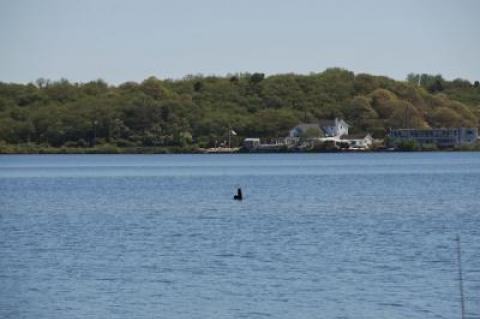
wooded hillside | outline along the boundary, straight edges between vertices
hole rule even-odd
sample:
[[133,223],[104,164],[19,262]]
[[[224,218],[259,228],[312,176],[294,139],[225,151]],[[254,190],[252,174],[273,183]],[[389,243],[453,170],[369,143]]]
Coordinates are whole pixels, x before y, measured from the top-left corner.
[[261,73],[229,75],[224,77],[214,76],[187,76],[180,80],[160,80],[152,76],[140,83],[129,82],[116,86],[109,85],[101,80],[84,83],[71,83],[67,80],[53,81],[42,79],[28,85],[0,83],[0,151],[16,145],[32,145],[40,148],[53,147],[86,147],[107,145],[113,147],[160,147],[180,150],[195,147],[210,147],[226,139],[229,126],[239,134],[233,142],[239,144],[243,137],[272,138],[286,136],[290,128],[300,122],[315,122],[321,119],[341,117],[352,125],[351,132],[368,132],[381,139],[389,128],[460,127],[478,127],[480,116],[480,87],[478,81],[474,83],[461,79],[446,81],[441,76],[422,75],[419,87],[418,75],[410,74],[406,81],[396,81],[387,77],[358,74],[342,69],[332,68],[320,73],[305,75],[288,74],[265,76]]

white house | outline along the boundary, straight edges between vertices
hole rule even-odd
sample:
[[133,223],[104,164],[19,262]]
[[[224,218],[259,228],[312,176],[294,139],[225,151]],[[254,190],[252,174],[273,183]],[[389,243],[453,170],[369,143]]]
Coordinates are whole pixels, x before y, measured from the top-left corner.
[[346,122],[341,119],[336,118],[333,120],[323,120],[318,123],[312,123],[308,124],[304,123],[299,124],[290,130],[289,137],[294,138],[300,137],[305,134],[309,130],[319,130],[326,137],[340,137],[344,135],[348,135],[349,126]]
[[330,137],[340,137],[344,135],[348,135],[349,124],[348,124],[342,119],[335,118],[334,120],[324,120],[320,122],[321,127],[324,132],[325,136]]
[[357,149],[359,150],[366,149],[370,148],[373,143],[373,139],[371,135],[369,134],[354,134],[352,135],[348,135],[342,136],[341,141],[349,144],[349,148],[352,149]]

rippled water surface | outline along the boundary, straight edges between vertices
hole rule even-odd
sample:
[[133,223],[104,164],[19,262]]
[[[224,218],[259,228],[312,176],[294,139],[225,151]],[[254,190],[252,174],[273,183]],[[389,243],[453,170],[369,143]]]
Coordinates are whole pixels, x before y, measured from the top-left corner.
[[[455,236],[460,233],[462,245],[467,316],[480,319],[480,153],[389,153],[382,154],[156,155],[100,155],[0,156],[0,318],[369,318],[460,318]],[[231,200],[237,186],[242,187],[246,199],[241,202]]]

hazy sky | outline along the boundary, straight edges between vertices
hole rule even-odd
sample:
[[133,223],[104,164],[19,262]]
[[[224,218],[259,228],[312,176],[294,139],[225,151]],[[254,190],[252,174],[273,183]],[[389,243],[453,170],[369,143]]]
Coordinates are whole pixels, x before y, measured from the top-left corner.
[[480,0],[354,0],[349,1],[297,0],[169,0],[134,0],[0,0],[0,82],[29,82],[41,77],[53,79],[64,77],[72,81],[86,81],[101,78],[111,83],[118,83],[131,80],[139,81],[151,75],[161,78],[180,78],[187,74],[224,74],[237,72],[294,73],[320,72],[329,67],[342,67],[353,71],[385,75],[402,80],[410,72],[440,73],[449,79],[460,77],[472,80],[480,80]]

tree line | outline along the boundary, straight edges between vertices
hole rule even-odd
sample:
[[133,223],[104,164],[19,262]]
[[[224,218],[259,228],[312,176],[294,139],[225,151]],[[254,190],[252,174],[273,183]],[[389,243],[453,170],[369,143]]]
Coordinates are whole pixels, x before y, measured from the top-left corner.
[[340,68],[332,68],[321,72],[307,75],[285,74],[266,76],[261,73],[232,74],[225,76],[190,75],[178,80],[161,80],[151,76],[140,83],[128,82],[115,86],[100,80],[83,83],[72,83],[65,79],[54,81],[43,79],[28,84],[0,83],[0,152],[25,149],[42,150],[53,148],[78,149],[108,147],[124,149],[151,148],[177,151],[192,150],[198,147],[212,147],[226,140],[230,127],[238,134],[233,141],[234,146],[240,144],[244,137],[258,137],[270,139],[286,136],[291,128],[300,122],[310,123],[337,117],[343,118],[350,124],[352,133],[368,132],[377,138],[383,138],[390,128],[467,127],[478,127],[480,116],[480,83],[459,79],[448,81],[439,75],[409,74],[406,81],[398,81],[382,76],[358,74]]

